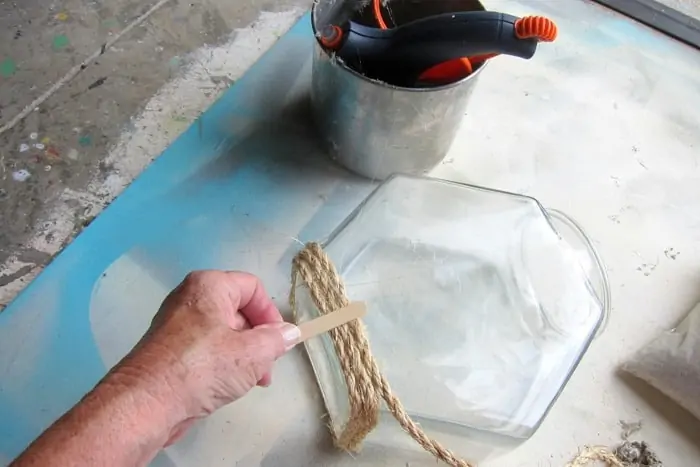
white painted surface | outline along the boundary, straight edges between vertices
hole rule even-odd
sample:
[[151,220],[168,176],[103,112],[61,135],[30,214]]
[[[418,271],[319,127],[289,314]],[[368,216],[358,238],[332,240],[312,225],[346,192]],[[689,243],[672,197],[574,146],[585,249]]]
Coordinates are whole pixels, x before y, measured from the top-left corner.
[[[622,31],[603,19],[611,16],[597,7],[577,4],[556,19],[563,33],[553,47],[541,47],[530,62],[501,57],[492,61],[478,84],[460,134],[444,164],[433,172],[435,176],[533,195],[548,207],[560,209],[577,219],[586,229],[607,264],[612,288],[613,313],[604,334],[593,344],[539,431],[516,451],[482,465],[505,466],[563,465],[584,444],[616,445],[620,439],[619,420],[643,421],[644,427],[638,437],[648,441],[666,465],[689,466],[700,463],[700,422],[655,392],[632,381],[623,381],[617,366],[661,332],[674,326],[700,297],[699,281],[700,147],[700,54],[633,23]],[[512,2],[493,2],[513,7],[507,10],[519,12]]]

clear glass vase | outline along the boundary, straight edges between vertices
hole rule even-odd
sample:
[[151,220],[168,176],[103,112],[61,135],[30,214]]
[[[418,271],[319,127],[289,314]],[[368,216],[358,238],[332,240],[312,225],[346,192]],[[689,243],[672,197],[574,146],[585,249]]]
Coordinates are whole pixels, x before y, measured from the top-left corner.
[[[589,239],[575,222],[560,212],[544,209],[535,198],[429,178],[394,176],[385,182],[336,229],[324,247],[342,277],[350,299],[366,302],[369,310],[364,322],[375,359],[409,414],[427,433],[462,455],[474,457],[473,447],[465,448],[467,439],[488,446],[501,446],[527,439],[535,432],[595,336],[604,325],[611,304],[605,270]],[[331,339],[327,335],[307,341],[306,347],[328,410],[331,429],[339,434],[348,417],[347,389]],[[385,411],[377,428],[369,437],[370,442],[400,449],[413,447],[412,441]],[[299,321],[311,320],[319,314],[302,284],[297,291]]]

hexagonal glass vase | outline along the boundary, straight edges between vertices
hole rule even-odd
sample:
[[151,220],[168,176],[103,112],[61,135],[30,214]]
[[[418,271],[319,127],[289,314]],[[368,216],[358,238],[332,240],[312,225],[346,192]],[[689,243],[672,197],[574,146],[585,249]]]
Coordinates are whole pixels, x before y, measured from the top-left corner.
[[[323,246],[343,278],[350,299],[365,301],[369,311],[364,319],[372,351],[385,376],[411,416],[428,433],[462,455],[479,458],[466,443],[469,439],[485,446],[503,446],[530,438],[542,421],[606,319],[609,302],[607,277],[597,254],[581,228],[563,213],[544,209],[537,200],[526,196],[429,178],[394,176],[382,184],[336,230]],[[330,416],[331,429],[339,433],[348,418],[347,388],[330,338],[326,335],[308,341],[306,347]],[[385,411],[378,428],[367,438],[376,444],[404,449],[414,445]],[[298,288],[300,322],[319,316],[304,286]]]

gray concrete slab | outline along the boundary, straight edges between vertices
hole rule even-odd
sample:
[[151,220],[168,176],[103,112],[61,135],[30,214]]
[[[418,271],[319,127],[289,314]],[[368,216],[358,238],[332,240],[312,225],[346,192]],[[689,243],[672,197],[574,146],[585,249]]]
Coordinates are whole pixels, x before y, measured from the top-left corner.
[[[0,135],[0,220],[0,289],[42,266],[94,216],[95,212],[67,194],[85,192],[89,184],[105,180],[115,171],[114,164],[105,161],[110,147],[117,143],[120,134],[134,125],[132,119],[165,83],[186,72],[193,58],[187,55],[207,44],[214,45],[228,40],[231,32],[255,22],[263,11],[287,11],[296,6],[299,15],[310,2],[303,0],[260,1],[226,0],[171,0],[140,26],[132,31],[12,129]],[[55,1],[0,1],[0,127],[78,64],[153,5],[157,1],[123,0],[75,0]],[[230,77],[213,75],[209,79],[210,93],[214,96],[232,82]],[[93,202],[98,208],[109,202],[115,193],[101,193]],[[180,130],[196,116],[172,115]],[[12,293],[0,300],[0,308],[12,297]],[[42,245],[51,247],[37,247],[37,237],[43,237]],[[259,56],[265,50],[255,50]]]

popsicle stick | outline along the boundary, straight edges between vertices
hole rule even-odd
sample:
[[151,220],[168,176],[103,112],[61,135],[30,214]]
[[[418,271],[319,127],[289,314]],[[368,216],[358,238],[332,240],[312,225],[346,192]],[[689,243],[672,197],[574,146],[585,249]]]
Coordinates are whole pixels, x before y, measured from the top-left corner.
[[300,343],[320,334],[327,332],[350,321],[363,317],[366,313],[366,306],[364,302],[353,302],[347,306],[307,322],[301,323],[299,326],[301,333]]

